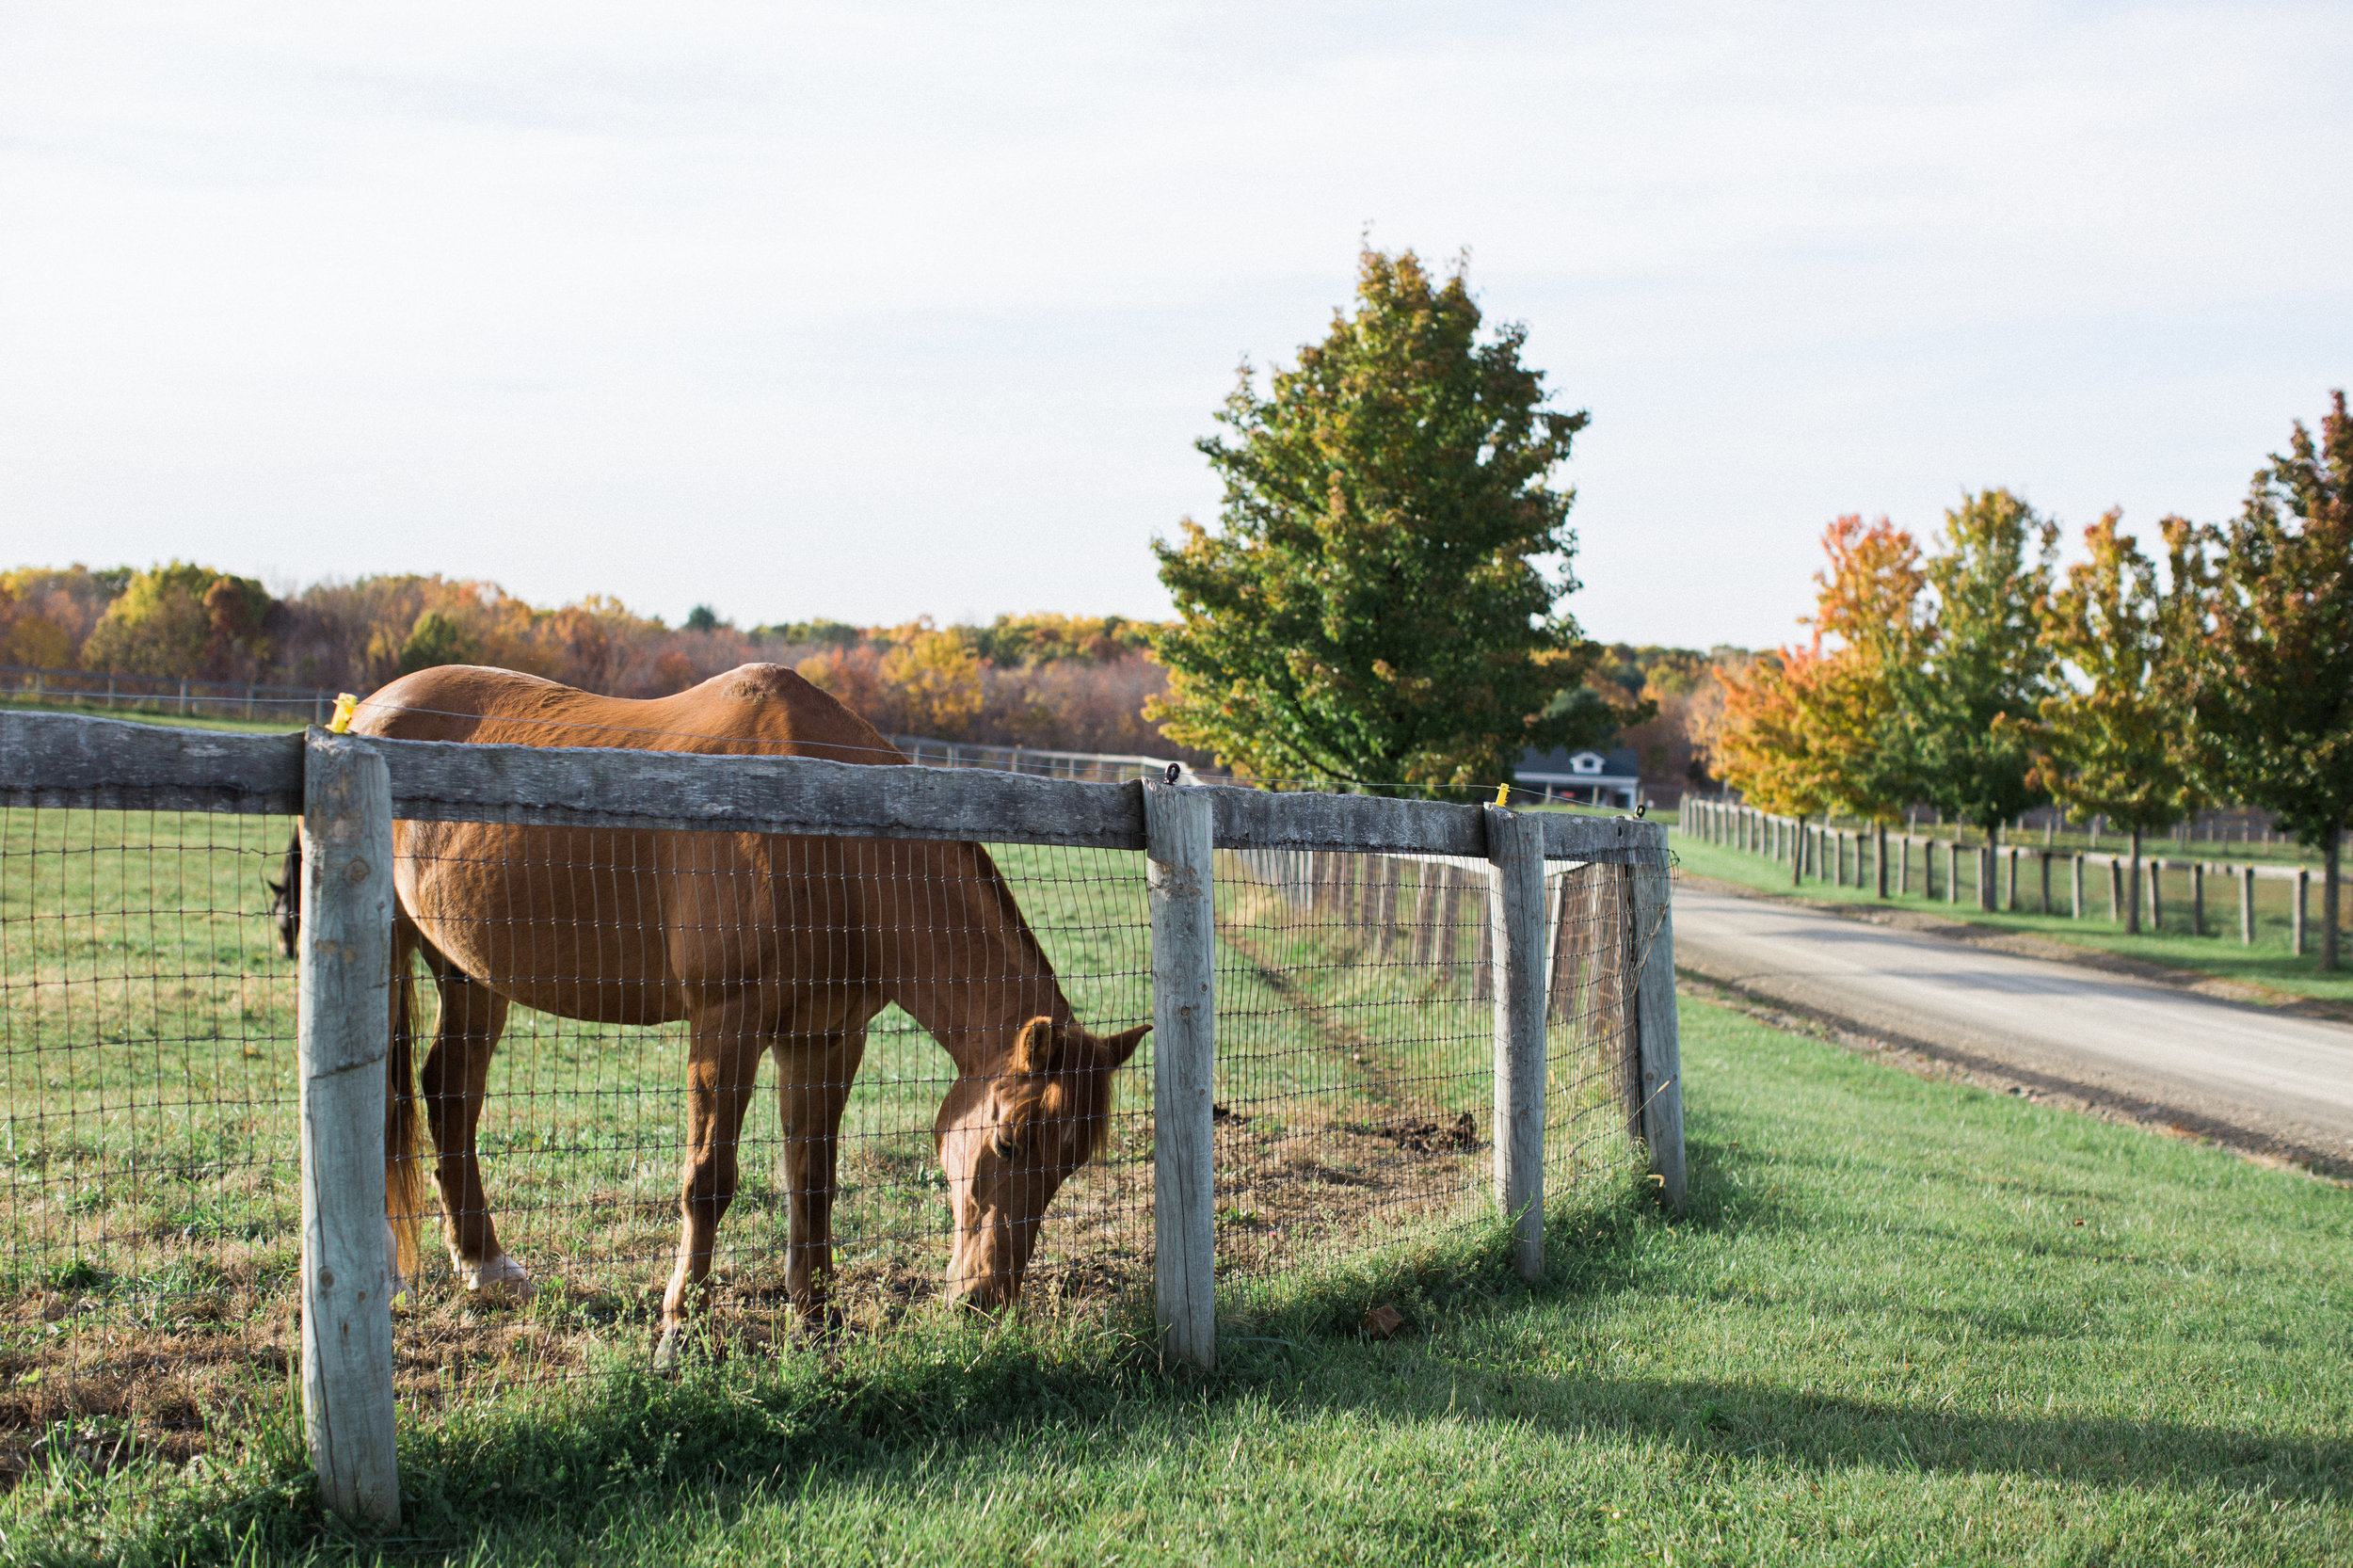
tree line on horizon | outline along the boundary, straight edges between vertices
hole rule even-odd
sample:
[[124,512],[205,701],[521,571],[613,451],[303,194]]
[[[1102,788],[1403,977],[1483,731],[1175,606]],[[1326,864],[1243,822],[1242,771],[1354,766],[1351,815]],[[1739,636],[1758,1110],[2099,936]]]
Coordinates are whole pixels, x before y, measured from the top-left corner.
[[[148,568],[24,567],[0,573],[0,665],[366,691],[430,664],[484,662],[622,696],[666,696],[744,662],[785,663],[888,731],[961,742],[1175,757],[1204,765],[1211,755],[1171,740],[1143,710],[1168,683],[1149,647],[1158,624],[1117,616],[1032,613],[940,628],[926,620],[875,628],[821,617],[739,629],[700,605],[676,628],[600,596],[552,610],[535,607],[488,582],[408,573],[314,585],[280,600],[256,581],[184,561]],[[1716,673],[1748,664],[1749,650],[1724,647],[1707,650],[1621,643],[1599,646],[1585,682],[1606,706],[1651,715],[1614,736],[1637,753],[1645,780],[1669,794],[1702,769],[1706,726],[1722,702]]]
[[[2008,489],[1985,489],[1947,512],[1930,550],[1889,521],[1841,516],[1826,528],[1810,640],[1723,673],[1722,705],[1702,743],[1711,769],[1753,806],[1800,818],[1839,813],[1877,824],[1884,896],[1884,832],[1917,804],[1980,827],[1990,845],[2028,809],[2053,804],[2078,817],[2103,817],[2130,837],[2133,888],[2139,885],[2141,840],[2213,805],[2254,807],[2324,859],[2321,967],[2337,968],[2342,838],[2353,820],[2353,424],[2340,390],[2315,435],[2297,422],[2288,450],[2259,468],[2238,517],[2221,525],[2161,519],[2162,557],[2145,552],[2113,509],[2084,530],[2085,559],[2058,572],[2058,526]],[[2137,930],[2138,896],[2126,902],[2128,930]]]
[[553,609],[536,607],[491,582],[397,573],[309,586],[281,600],[253,579],[176,560],[149,568],[24,567],[0,573],[0,664],[369,692],[407,673],[442,664],[483,664],[532,673],[587,690],[637,698],[670,695],[746,662],[786,664],[889,733],[1048,749],[1173,756],[1206,763],[1207,756],[1168,741],[1142,712],[1167,679],[1147,654],[1152,624],[1113,616],[1004,615],[986,624],[939,627],[926,617],[895,626],[862,627],[826,618],[739,628],[699,606],[677,628],[601,595]]

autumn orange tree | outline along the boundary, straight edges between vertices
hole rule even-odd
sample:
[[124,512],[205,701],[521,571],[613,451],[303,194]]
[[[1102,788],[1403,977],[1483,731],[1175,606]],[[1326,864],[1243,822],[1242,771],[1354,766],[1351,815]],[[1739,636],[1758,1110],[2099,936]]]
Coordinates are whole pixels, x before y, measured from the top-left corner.
[[2338,966],[2342,838],[2353,817],[2353,425],[2340,389],[2315,440],[2300,422],[2294,426],[2289,453],[2261,469],[2239,518],[2223,529],[2169,524],[2169,543],[2176,584],[2187,584],[2198,596],[2202,636],[2188,688],[2196,768],[2215,792],[2268,809],[2281,827],[2325,856],[2321,967]]
[[[1912,655],[1918,630],[1917,604],[1926,580],[1916,542],[1883,518],[1867,528],[1857,515],[1835,519],[1823,533],[1826,566],[1818,574],[1811,644],[1720,678],[1725,693],[1713,752],[1717,773],[1760,808],[1802,819],[1837,810],[1864,817],[1877,828],[1878,892],[1887,896],[1885,831],[1910,796],[1912,783],[1888,735],[1897,712],[1891,673]],[[1793,861],[1793,884],[1801,869]]]
[[2029,781],[2081,816],[2103,815],[2130,835],[2131,870],[2124,929],[2139,932],[2142,835],[2170,826],[2195,807],[2180,695],[2179,663],[2193,654],[2195,631],[2184,584],[2171,595],[2160,589],[2154,565],[2118,526],[2121,514],[2112,510],[2084,531],[2088,558],[2070,568],[2065,583],[2036,608],[2042,644],[2072,680],[2039,704],[2039,717],[2009,720],[2027,741],[2033,761]]
[[[1764,811],[1797,818],[1801,830],[1805,819],[1828,811],[1839,801],[1837,756],[1821,715],[1834,674],[1833,660],[1809,648],[1788,648],[1721,676],[1725,702],[1714,747],[1714,770],[1750,804]],[[1792,885],[1802,880],[1802,853],[1791,856]]]
[[1822,537],[1827,568],[1817,575],[1817,603],[1813,620],[1817,637],[1836,639],[1835,670],[1817,709],[1838,764],[1837,808],[1866,819],[1874,825],[1877,894],[1888,897],[1886,833],[1918,789],[1901,749],[1889,741],[1898,712],[1894,676],[1914,657],[1922,640],[1920,602],[1927,580],[1919,547],[1911,535],[1883,518],[1866,528],[1855,514],[1834,520]]

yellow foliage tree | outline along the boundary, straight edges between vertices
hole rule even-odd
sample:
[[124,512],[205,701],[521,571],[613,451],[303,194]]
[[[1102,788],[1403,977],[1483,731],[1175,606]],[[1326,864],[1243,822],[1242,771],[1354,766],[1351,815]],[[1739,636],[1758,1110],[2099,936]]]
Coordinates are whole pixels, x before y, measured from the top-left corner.
[[888,692],[887,708],[894,732],[944,736],[959,735],[981,711],[984,692],[981,660],[977,652],[953,632],[941,632],[920,624],[901,630],[901,637],[883,657],[880,672]]

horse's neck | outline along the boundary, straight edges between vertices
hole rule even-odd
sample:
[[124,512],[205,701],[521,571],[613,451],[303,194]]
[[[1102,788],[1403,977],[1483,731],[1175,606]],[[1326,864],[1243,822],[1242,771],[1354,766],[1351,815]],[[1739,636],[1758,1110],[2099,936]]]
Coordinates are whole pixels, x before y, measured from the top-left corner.
[[891,892],[895,908],[879,923],[884,936],[883,968],[888,998],[936,1037],[966,1075],[993,1071],[1023,1022],[1039,1016],[1068,1022],[1075,1016],[1049,962],[987,854],[974,844],[927,844]]

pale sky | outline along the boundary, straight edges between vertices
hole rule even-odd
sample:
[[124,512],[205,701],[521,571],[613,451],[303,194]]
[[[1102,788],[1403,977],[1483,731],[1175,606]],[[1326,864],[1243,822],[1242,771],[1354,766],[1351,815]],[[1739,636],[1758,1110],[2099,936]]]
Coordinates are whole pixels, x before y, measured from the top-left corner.
[[1349,295],[1359,237],[1442,261],[1465,248],[1489,319],[1523,321],[1559,407],[1593,412],[1574,462],[1579,620],[1605,639],[1761,645],[1793,637],[1827,520],[1855,510],[1929,531],[1964,488],[2009,484],[2074,531],[2115,504],[2132,526],[2234,511],[2253,469],[2353,376],[2353,28],[2344,5],[867,5],[0,7],[0,564],[198,559],[273,584],[404,569],[488,578],[541,603],[602,592],[675,621],[702,600],[744,624],[823,615],[865,623],[1030,610],[1166,615],[1147,541],[1217,511],[1218,487],[1194,450],[1241,357],[1287,363]]

